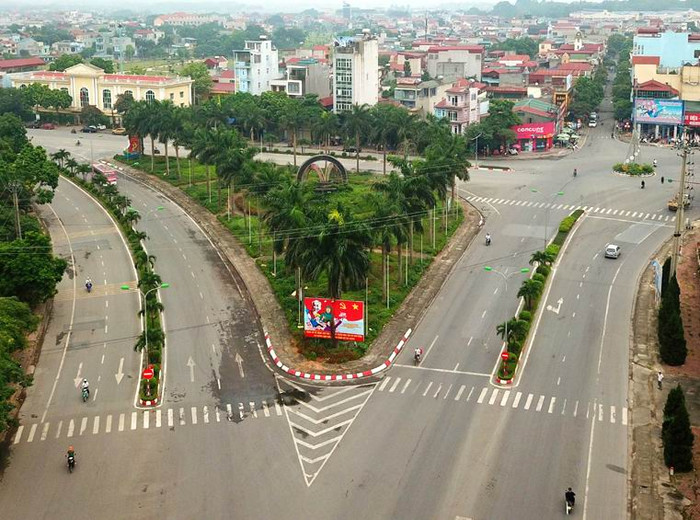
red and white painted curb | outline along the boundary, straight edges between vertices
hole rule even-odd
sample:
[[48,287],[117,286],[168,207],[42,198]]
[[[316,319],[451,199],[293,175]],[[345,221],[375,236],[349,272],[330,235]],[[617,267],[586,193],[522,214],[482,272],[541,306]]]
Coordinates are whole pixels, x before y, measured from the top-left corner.
[[289,367],[282,363],[275,351],[270,339],[269,334],[265,333],[265,340],[269,355],[277,367],[286,373],[302,379],[316,381],[339,381],[359,379],[375,375],[390,367],[405,345],[413,329],[408,329],[393,351],[387,359],[380,365],[371,369],[356,373],[332,374],[320,374],[304,372]]
[[153,400],[140,400],[141,405],[144,406],[156,406],[158,403],[158,398],[154,398]]

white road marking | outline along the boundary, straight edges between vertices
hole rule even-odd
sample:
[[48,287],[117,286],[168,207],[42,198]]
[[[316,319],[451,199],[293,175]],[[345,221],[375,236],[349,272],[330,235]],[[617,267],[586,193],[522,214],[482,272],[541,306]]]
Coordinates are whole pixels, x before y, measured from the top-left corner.
[[565,397],[561,413],[561,415],[565,415],[567,403],[567,399]]
[[390,393],[393,393],[398,385],[400,383],[401,379],[400,377],[395,378],[395,379],[393,384],[389,390]]
[[434,399],[435,397],[436,399],[439,394],[442,388],[442,384],[441,383],[438,387],[438,388],[434,395]]
[[459,366],[459,364],[458,362],[455,366],[454,371],[456,372]]
[[264,399],[262,402],[262,409],[265,417],[269,417],[270,415],[269,409],[266,401]]
[[627,425],[628,417],[628,411],[627,407],[623,407],[622,410],[622,424],[626,426]]
[[196,406],[192,406],[191,409],[191,421],[193,425],[196,425],[197,423],[197,408]]
[[443,399],[447,399],[447,397],[451,390],[453,385],[451,383],[447,390],[443,398]]
[[536,406],[536,410],[537,412],[541,411],[544,402],[545,396],[543,395],[541,395]]
[[610,409],[610,422],[614,424],[616,421],[616,410],[615,406],[611,406]]
[[560,386],[561,379],[560,375],[557,379],[556,385],[559,386]]
[[388,383],[391,378],[391,376],[386,376],[380,385],[378,389],[380,392],[384,390]]
[[431,382],[429,382],[429,383],[423,394],[424,398],[426,396],[433,383]]
[[142,428],[145,429],[149,429],[150,425],[150,415],[148,410],[144,410],[143,412],[142,419]]
[[512,404],[512,408],[517,408],[519,404],[520,400],[522,396],[522,392],[517,392],[515,396],[514,400]]
[[20,442],[22,434],[24,429],[24,425],[20,425],[18,428],[14,438],[13,444],[17,444]]
[[255,404],[254,402],[249,402],[249,404],[250,410],[254,418],[258,418],[256,409]]
[[577,415],[579,403],[579,402],[577,399],[575,406],[573,414],[573,417],[576,417]]
[[499,391],[498,389],[493,389],[492,393],[489,400],[489,405],[493,405],[498,395]]
[[506,390],[508,391],[505,391],[500,403],[500,406],[503,407],[505,406],[510,395],[510,390]]
[[73,419],[72,418],[69,422],[67,434],[67,437],[73,437],[75,428],[75,424]]
[[473,335],[472,337],[470,337],[467,343],[467,346],[471,346],[470,345],[473,339]]
[[411,383],[411,379],[407,379],[407,380],[404,385],[401,391],[401,394],[403,394],[406,390],[410,384]]
[[482,313],[481,318],[483,319],[485,316],[487,312],[485,309]]
[[553,413],[553,410],[556,399],[556,397],[552,397],[549,404],[548,411],[549,414]]
[[183,426],[186,424],[184,414],[185,414],[184,409],[182,406],[179,410],[179,421],[181,426]]
[[218,406],[215,406],[215,411],[216,421],[219,422],[220,422],[220,410]]
[[124,430],[125,424],[125,414],[123,413],[119,415],[118,431],[121,432]]
[[488,391],[488,387],[484,387],[486,388],[483,388],[477,400],[477,403],[481,405]]
[[167,417],[168,427],[171,428],[172,428],[174,424],[173,410],[171,407],[167,412]]
[[231,421],[233,417],[232,406],[230,403],[226,405],[227,409],[227,420],[230,421]]
[[30,431],[27,440],[27,442],[33,442],[34,436],[37,429],[38,423],[35,423],[31,426]]
[[598,419],[601,423],[602,422],[604,417],[603,418],[604,413],[603,406],[602,404],[598,406]]
[[61,419],[58,424],[57,431],[55,437],[57,439],[59,438],[61,433],[63,421]]
[[87,428],[88,417],[87,419],[87,417],[83,417],[81,420],[81,424],[79,434],[81,437]]
[[459,400],[466,387],[465,385],[461,385],[461,386],[454,400],[457,401]]
[[133,411],[131,415],[131,424],[130,428],[131,430],[135,430],[137,427],[138,421],[138,417],[137,412]]
[[208,424],[209,422],[209,415],[208,406],[204,406],[203,409],[203,420],[205,424]]
[[[282,415],[282,410],[276,400],[275,402],[275,409],[277,417]],[[407,386],[410,381],[410,379],[409,379],[406,385]]]
[[160,428],[162,423],[162,411],[161,409],[157,409],[156,412],[156,428]]
[[44,424],[41,435],[41,441],[42,441],[46,440],[49,428],[49,423],[44,423]]
[[93,422],[93,428],[92,432],[94,436],[95,435],[99,433],[100,421],[100,416],[95,416]]
[[199,293],[200,299],[204,300],[203,299],[203,295],[201,291]]

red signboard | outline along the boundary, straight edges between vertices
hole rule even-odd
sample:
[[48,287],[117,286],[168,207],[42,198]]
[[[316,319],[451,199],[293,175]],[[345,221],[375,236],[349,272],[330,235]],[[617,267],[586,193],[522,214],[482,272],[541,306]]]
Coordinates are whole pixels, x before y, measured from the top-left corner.
[[501,354],[501,358],[505,361],[507,361],[509,358],[509,353],[507,351],[503,351]]
[[335,325],[335,338],[344,341],[364,341],[364,302],[360,301],[338,300],[333,300],[321,298],[304,298],[304,334],[308,337],[331,339],[331,325]]
[[149,379],[153,378],[154,374],[154,371],[151,367],[144,369],[142,373],[142,378],[145,379]]
[[556,128],[555,122],[546,122],[542,123],[530,123],[512,126],[511,128],[516,134],[518,139],[532,139],[533,137],[538,138],[546,138],[551,137],[554,135]]
[[684,112],[684,125],[694,127],[700,127],[700,113]]

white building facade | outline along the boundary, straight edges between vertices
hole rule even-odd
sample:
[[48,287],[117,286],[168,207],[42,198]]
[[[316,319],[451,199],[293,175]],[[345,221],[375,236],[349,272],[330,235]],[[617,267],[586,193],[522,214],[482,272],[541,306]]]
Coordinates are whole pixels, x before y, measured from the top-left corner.
[[370,106],[377,104],[379,97],[378,40],[372,36],[367,31],[361,36],[350,38],[344,38],[336,40],[333,54],[333,75],[334,112],[337,113],[349,110],[356,104],[361,105],[366,104]]
[[256,95],[272,90],[271,85],[272,81],[281,77],[279,70],[279,62],[278,51],[265,36],[261,36],[259,41],[245,41],[245,50],[234,50],[233,66],[238,83],[238,92],[246,92]]

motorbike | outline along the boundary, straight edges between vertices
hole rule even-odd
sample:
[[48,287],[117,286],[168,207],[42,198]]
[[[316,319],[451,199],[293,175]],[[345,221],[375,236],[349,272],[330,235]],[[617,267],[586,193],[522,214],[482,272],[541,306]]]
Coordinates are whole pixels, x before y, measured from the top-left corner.
[[92,283],[86,283],[85,287],[86,287],[87,292],[90,293],[92,288]]
[[414,352],[414,364],[417,365],[419,364],[422,357],[422,349],[421,350],[420,348],[418,352]]
[[72,129],[71,129],[70,133],[72,134],[76,134],[77,132],[75,128],[74,128]]
[[75,457],[74,455],[71,455],[67,456],[67,465],[69,473],[72,473],[75,467]]
[[89,389],[87,388],[83,388],[81,393],[83,402],[86,402],[89,397]]
[[81,144],[80,140],[77,140],[75,145],[78,146],[82,145]]
[[485,245],[488,246],[491,244],[491,237],[489,236],[488,235],[485,239]]
[[574,507],[574,503],[570,502],[569,500],[565,499],[565,511],[567,515],[570,515],[573,511]]

